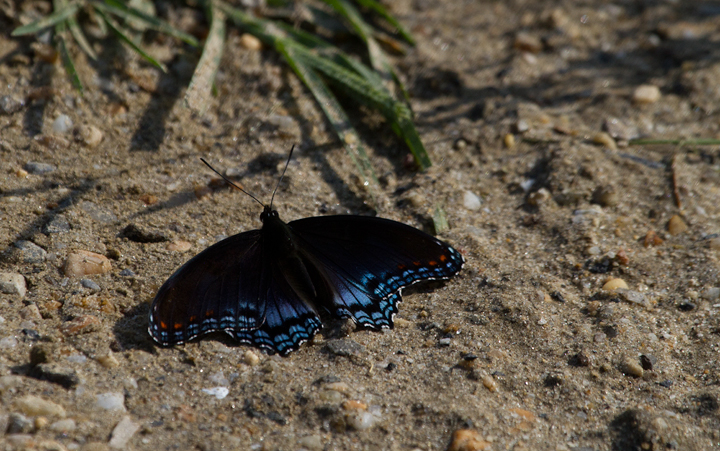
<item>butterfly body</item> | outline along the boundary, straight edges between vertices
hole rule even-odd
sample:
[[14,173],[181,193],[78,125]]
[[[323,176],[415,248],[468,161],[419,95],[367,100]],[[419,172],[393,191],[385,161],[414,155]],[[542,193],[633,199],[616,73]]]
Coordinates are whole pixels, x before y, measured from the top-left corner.
[[381,218],[357,216],[334,216],[312,217],[284,223],[273,208],[265,206],[261,216],[263,228],[234,235],[209,247],[183,265],[160,288],[151,307],[149,332],[155,341],[166,346],[182,343],[209,332],[225,331],[239,341],[259,347],[270,353],[288,354],[313,337],[322,325],[319,314],[322,310],[332,316],[351,319],[357,323],[372,329],[391,328],[402,288],[421,280],[449,278],[461,269],[464,259],[453,247],[405,224]]

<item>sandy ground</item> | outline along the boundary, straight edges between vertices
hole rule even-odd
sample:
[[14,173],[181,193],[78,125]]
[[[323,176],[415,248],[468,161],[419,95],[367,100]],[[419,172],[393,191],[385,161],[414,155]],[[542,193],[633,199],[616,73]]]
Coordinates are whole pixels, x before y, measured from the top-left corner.
[[[82,99],[71,87],[60,66],[44,63],[32,40],[10,40],[12,8],[4,1],[0,24],[0,106],[0,272],[23,275],[26,295],[0,293],[0,433],[1,449],[276,450],[445,450],[720,450],[720,276],[720,153],[718,146],[628,145],[633,138],[719,138],[720,8],[715,2],[393,1],[393,11],[416,36],[418,46],[393,59],[408,83],[420,133],[436,165],[423,174],[408,168],[405,148],[379,117],[349,102],[355,123],[366,140],[383,189],[375,209],[313,100],[272,50],[246,50],[233,29],[217,82],[219,93],[204,118],[192,117],[181,105],[196,56],[165,38],[150,44],[151,51],[171,69],[163,76],[108,40],[94,40],[102,61],[92,64],[78,54],[79,71],[88,88]],[[211,184],[212,175],[198,160],[203,156],[267,202],[292,143],[300,146],[274,202],[284,220],[334,213],[376,214],[428,230],[436,205],[446,209],[450,228],[440,236],[465,254],[466,266],[455,279],[406,289],[394,330],[378,333],[335,324],[287,358],[271,356],[216,336],[170,349],[157,348],[146,333],[149,303],[158,287],[183,262],[220,238],[259,227],[260,207],[242,193]],[[106,273],[68,277],[65,261],[79,250],[103,255]],[[61,114],[73,121],[66,132],[52,132]],[[623,279],[627,289],[602,290],[609,279]],[[23,284],[10,277],[2,287],[9,292]],[[142,230],[134,236],[122,232],[131,224]]]

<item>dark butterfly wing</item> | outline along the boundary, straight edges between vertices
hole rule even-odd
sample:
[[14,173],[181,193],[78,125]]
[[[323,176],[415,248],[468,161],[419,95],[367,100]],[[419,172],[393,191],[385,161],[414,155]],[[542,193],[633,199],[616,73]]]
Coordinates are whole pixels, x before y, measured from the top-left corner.
[[276,352],[285,355],[299,348],[301,344],[313,337],[322,325],[319,317],[312,307],[301,300],[291,287],[277,265],[271,265],[271,280],[267,290],[265,322],[257,330],[243,330],[227,331],[240,342],[251,344],[266,350],[271,354]]
[[401,289],[418,281],[449,278],[460,270],[464,262],[462,255],[449,245],[419,230],[401,223],[381,218],[354,216],[328,216],[299,219],[288,224],[296,236],[297,245],[301,254],[317,272],[315,276],[320,302],[328,303],[324,307],[340,317],[351,317],[356,323],[375,329],[392,327]]
[[266,316],[266,292],[268,288],[270,274],[266,274],[262,264],[261,231],[255,230],[235,235],[217,243],[195,256],[181,267],[165,282],[156,295],[151,308],[149,332],[159,344],[168,345],[183,343],[197,336],[214,331],[257,330],[262,326]]

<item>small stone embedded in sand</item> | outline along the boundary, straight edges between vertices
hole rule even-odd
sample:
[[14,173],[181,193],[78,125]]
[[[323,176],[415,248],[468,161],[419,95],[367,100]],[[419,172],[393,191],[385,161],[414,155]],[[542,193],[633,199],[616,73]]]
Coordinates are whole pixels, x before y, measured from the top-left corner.
[[669,233],[674,236],[681,234],[688,230],[688,226],[679,215],[674,215],[669,219],[667,227]]
[[19,261],[23,263],[41,263],[45,261],[47,256],[47,252],[43,248],[28,240],[20,240],[14,243],[15,248],[17,248],[19,256]]
[[529,194],[527,199],[529,204],[533,206],[539,206],[546,202],[551,196],[550,192],[545,188],[541,188],[537,191]]
[[258,355],[252,351],[248,350],[243,354],[243,359],[244,363],[250,366],[256,366],[260,363],[260,359]]
[[100,144],[103,139],[103,134],[101,130],[96,127],[92,125],[81,125],[75,129],[75,137],[76,141],[82,142],[85,146],[93,148]]
[[256,37],[248,33],[244,33],[244,34],[240,36],[240,45],[246,49],[256,51],[262,50],[262,42]]
[[201,389],[202,392],[206,394],[214,397],[219,400],[224,399],[229,393],[229,388],[222,386],[217,386],[219,387],[205,388]]
[[96,360],[104,367],[109,369],[119,367],[120,363],[117,359],[112,352],[108,352],[107,354],[96,357]]
[[131,420],[130,416],[124,416],[112,431],[111,438],[108,445],[112,448],[117,449],[127,449],[128,443],[135,433],[140,429],[140,425]]
[[516,143],[515,136],[509,133],[504,135],[503,139],[503,143],[506,148],[511,149],[515,146]]
[[482,437],[477,431],[469,429],[460,429],[453,432],[452,440],[446,451],[481,451],[489,448],[491,444]]
[[65,409],[60,405],[37,396],[27,395],[17,400],[17,405],[20,411],[29,416],[54,416],[64,418],[66,415]]
[[71,118],[67,115],[61,114],[53,121],[52,128],[53,133],[63,134],[68,132],[73,126],[73,122]]
[[301,438],[297,441],[301,449],[305,449],[309,451],[322,451],[324,448],[324,446],[321,435],[310,435]]
[[627,284],[623,279],[617,278],[612,278],[603,285],[602,290],[607,291],[612,291],[618,289],[627,289],[629,288]]
[[123,393],[117,392],[110,392],[96,395],[96,406],[104,410],[113,411],[125,411],[124,402],[124,397]]
[[355,400],[348,400],[343,403],[343,407],[346,425],[351,428],[359,431],[369,429],[381,420],[380,408],[376,406],[369,407],[366,403]]
[[638,104],[649,104],[657,102],[660,99],[661,95],[660,91],[658,87],[653,85],[639,85],[635,90],[632,97],[634,102]]
[[491,392],[495,392],[499,389],[497,383],[492,376],[488,374],[482,377],[482,382],[485,387]]
[[470,191],[465,191],[463,194],[463,206],[467,209],[471,211],[476,211],[480,209],[482,203],[480,197]]
[[88,251],[83,250],[79,250],[69,254],[64,269],[65,275],[71,277],[77,277],[96,274],[102,274],[111,270],[112,266],[108,258],[103,255]]
[[626,357],[621,366],[621,369],[625,374],[636,377],[643,377],[644,373],[644,369],[636,360],[629,357]]
[[190,250],[193,245],[189,242],[181,240],[176,240],[167,244],[166,247],[167,250],[173,252],[186,252]]
[[543,45],[541,41],[537,36],[524,32],[519,32],[516,36],[513,45],[513,47],[519,50],[534,53],[539,53],[543,49]]
[[646,235],[643,241],[644,248],[645,247],[656,246],[658,246],[663,243],[662,237],[661,239],[654,230],[649,230]]
[[75,421],[70,418],[66,418],[68,419],[59,420],[49,425],[49,428],[51,431],[63,434],[74,431],[77,426]]
[[0,292],[7,294],[18,295],[19,298],[24,298],[26,294],[26,282],[24,276],[18,273],[0,273]]
[[102,323],[96,316],[90,315],[81,315],[73,319],[64,323],[60,327],[60,331],[65,335],[69,336],[87,333],[97,330],[97,327]]
[[594,135],[592,139],[595,144],[601,145],[608,149],[613,150],[617,150],[617,143],[608,133],[604,132],[599,132]]

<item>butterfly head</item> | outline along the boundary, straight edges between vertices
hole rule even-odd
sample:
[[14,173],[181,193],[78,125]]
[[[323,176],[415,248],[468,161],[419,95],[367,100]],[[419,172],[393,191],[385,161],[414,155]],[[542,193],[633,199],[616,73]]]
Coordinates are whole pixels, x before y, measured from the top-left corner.
[[261,221],[265,224],[268,219],[275,219],[279,218],[279,216],[276,210],[274,210],[271,206],[265,205],[263,211],[260,216]]

